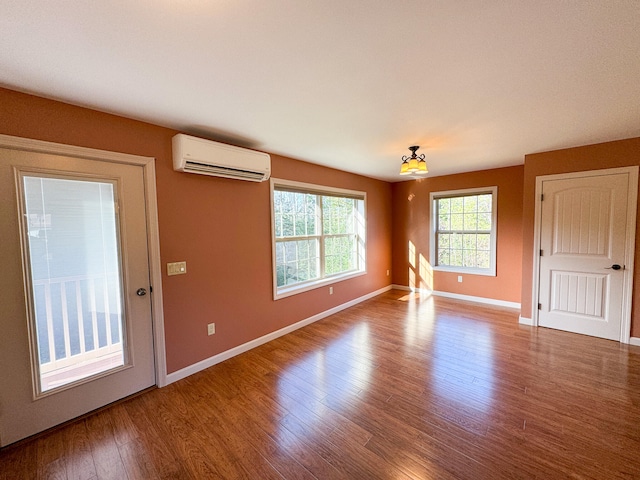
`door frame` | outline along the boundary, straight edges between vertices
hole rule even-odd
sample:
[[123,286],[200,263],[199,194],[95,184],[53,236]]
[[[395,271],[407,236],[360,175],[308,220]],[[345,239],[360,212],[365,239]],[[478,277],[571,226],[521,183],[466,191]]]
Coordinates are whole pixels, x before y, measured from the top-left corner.
[[542,211],[542,202],[541,198],[544,181],[549,181],[627,173],[629,180],[629,189],[627,201],[627,214],[625,246],[625,268],[623,272],[623,298],[620,343],[630,343],[632,302],[634,270],[636,221],[637,215],[638,181],[639,166],[622,167],[537,176],[535,190],[534,236],[533,255],[533,273],[531,315],[531,326],[539,327],[539,311],[537,307],[539,301],[540,255]]
[[149,257],[150,283],[153,287],[151,298],[151,307],[155,376],[156,386],[162,387],[167,385],[166,353],[162,293],[162,273],[160,255],[155,166],[155,158],[63,144],[0,134],[0,148],[66,156],[78,158],[90,161],[99,161],[139,166],[143,169],[147,238]]

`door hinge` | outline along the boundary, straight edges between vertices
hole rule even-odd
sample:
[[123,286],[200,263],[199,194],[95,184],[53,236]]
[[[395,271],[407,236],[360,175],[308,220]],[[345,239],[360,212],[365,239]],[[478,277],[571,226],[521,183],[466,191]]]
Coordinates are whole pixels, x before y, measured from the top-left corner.
[[538,303],[538,310],[541,310],[542,308],[542,304],[540,303]]
[[541,256],[543,256],[543,251],[544,250],[540,249],[539,254]]
[[541,194],[540,196],[540,200],[543,201],[544,201],[544,194]]
[[149,288],[149,292],[152,293],[153,293],[153,288],[151,285]]

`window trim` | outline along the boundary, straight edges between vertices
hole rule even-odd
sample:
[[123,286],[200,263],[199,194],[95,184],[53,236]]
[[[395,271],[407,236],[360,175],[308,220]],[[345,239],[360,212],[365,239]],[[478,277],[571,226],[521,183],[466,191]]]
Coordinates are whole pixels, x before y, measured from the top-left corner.
[[[432,192],[430,194],[430,206],[431,212],[430,233],[430,263],[434,271],[442,271],[455,273],[479,275],[486,276],[496,276],[497,266],[497,203],[498,186],[489,186],[455,190]],[[492,194],[492,227],[490,235],[490,267],[486,269],[466,267],[450,266],[440,266],[436,265],[436,233],[438,216],[436,206],[436,200],[443,198],[480,195],[488,193]]]
[[[272,273],[273,297],[276,300],[312,290],[366,274],[367,270],[366,240],[367,222],[367,192],[326,186],[282,179],[271,177],[270,182],[270,205],[271,227]],[[353,198],[363,201],[364,233],[364,251],[362,257],[362,268],[355,271],[351,271],[341,274],[333,274],[320,279],[307,281],[297,284],[278,288],[277,281],[276,248],[275,225],[274,192],[278,186],[287,189],[298,190],[302,193],[309,193],[319,195],[328,195]],[[324,266],[321,264],[321,270],[324,276]]]

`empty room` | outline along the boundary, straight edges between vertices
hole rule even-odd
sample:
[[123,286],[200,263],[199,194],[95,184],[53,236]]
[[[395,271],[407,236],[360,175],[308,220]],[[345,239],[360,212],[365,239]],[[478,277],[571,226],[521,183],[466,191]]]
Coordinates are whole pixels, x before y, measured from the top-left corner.
[[625,479],[640,478],[640,279],[636,282],[640,148],[640,10],[637,0],[563,2],[557,1],[259,2],[255,1],[47,2],[0,0],[0,257],[4,270],[0,278],[0,479],[84,479]]

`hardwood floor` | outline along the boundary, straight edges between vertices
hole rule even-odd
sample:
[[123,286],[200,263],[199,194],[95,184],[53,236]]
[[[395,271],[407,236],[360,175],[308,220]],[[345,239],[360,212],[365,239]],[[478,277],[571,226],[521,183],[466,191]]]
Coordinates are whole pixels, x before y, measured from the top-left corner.
[[63,479],[247,478],[252,479],[536,479],[571,478],[584,479],[640,478],[640,348],[568,333],[517,325],[517,312],[436,297],[420,299],[399,291],[391,291],[173,384],[126,401],[91,416],[0,452],[0,479],[52,478]]

